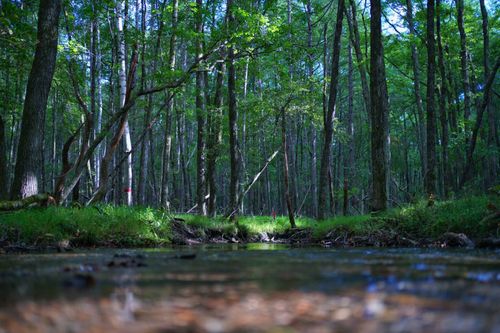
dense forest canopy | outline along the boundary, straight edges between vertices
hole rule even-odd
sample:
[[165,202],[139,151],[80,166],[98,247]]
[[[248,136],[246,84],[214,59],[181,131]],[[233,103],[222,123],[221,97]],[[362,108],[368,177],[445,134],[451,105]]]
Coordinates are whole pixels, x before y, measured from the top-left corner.
[[358,214],[400,205],[421,198],[447,198],[486,192],[499,183],[500,146],[499,125],[500,5],[494,0],[106,0],[6,0],[0,0],[0,199],[15,200],[49,192],[57,204],[106,202],[118,204],[155,206],[171,210],[233,217],[239,214],[289,214],[292,224],[295,214],[322,218],[336,214]]

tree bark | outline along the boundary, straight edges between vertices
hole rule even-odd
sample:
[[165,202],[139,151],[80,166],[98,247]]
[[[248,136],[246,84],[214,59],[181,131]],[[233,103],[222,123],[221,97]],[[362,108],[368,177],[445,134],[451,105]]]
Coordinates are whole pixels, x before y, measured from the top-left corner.
[[354,100],[353,101],[354,93],[353,66],[352,55],[352,49],[350,44],[348,44],[348,111],[346,124],[347,128],[348,141],[346,149],[348,150],[344,157],[344,193],[343,214],[348,216],[349,210],[349,201],[350,203],[349,190],[353,184],[349,184],[354,181],[353,172],[355,167],[354,144],[355,144],[354,139]]
[[365,109],[368,115],[371,109],[370,104],[370,94],[368,81],[367,76],[367,72],[365,64],[365,60],[362,53],[360,43],[360,38],[358,25],[357,18],[357,13],[356,4],[355,0],[349,0],[351,13],[346,7],[346,18],[348,23],[350,39],[352,45],[353,45],[355,53],[358,70],[360,74],[362,91]]
[[417,38],[415,31],[415,27],[413,17],[413,5],[412,0],[406,0],[407,10],[406,18],[408,23],[410,38],[410,44],[412,61],[414,89],[414,93],[416,105],[418,121],[417,127],[418,133],[418,144],[420,156],[422,175],[423,179],[425,177],[425,173],[427,169],[427,152],[425,119],[420,86],[420,71],[419,58],[416,43]]
[[444,197],[448,197],[448,192],[450,188],[451,172],[448,159],[449,132],[448,125],[446,103],[446,99],[448,95],[448,91],[445,67],[444,62],[443,48],[441,34],[441,0],[436,0],[436,7],[437,12],[436,23],[436,28],[438,48],[438,63],[440,79],[439,100],[439,111],[441,127],[441,136],[442,158],[443,189]]
[[462,83],[464,98],[464,109],[465,131],[466,144],[468,144],[469,136],[469,128],[468,123],[471,112],[471,94],[469,73],[467,63],[467,54],[466,33],[464,27],[464,0],[456,0],[457,10],[457,20],[458,28],[460,36],[460,59],[461,69]]
[[436,129],[435,98],[435,40],[434,27],[435,5],[434,0],[428,0],[427,5],[427,31],[426,35],[427,45],[427,56],[428,60],[427,65],[427,104],[426,102],[427,110],[426,128],[427,132],[427,168],[425,176],[425,188],[427,195],[431,196],[436,194],[436,153],[435,149],[436,141]]
[[[123,8],[126,1],[118,0],[116,8],[117,24],[118,50],[118,59],[119,67],[118,72],[119,80],[120,102],[120,108],[124,107],[126,101],[127,85],[125,51],[126,53],[124,30],[124,17]],[[132,163],[133,159],[131,154],[132,148],[130,129],[127,117],[125,117],[125,120],[123,132],[124,153],[128,154],[126,167],[125,186],[123,189],[126,199],[126,204],[131,207],[132,204],[132,195],[133,167]]]
[[[172,139],[172,124],[174,108],[173,92],[167,92],[167,102],[165,122],[165,133],[163,151],[163,165],[162,180],[161,201],[162,207],[168,210],[170,209],[169,186]],[[172,5],[172,19],[170,45],[168,64],[169,71],[174,71],[176,62],[176,42],[178,15],[178,0],[173,0]],[[197,73],[197,84],[198,82],[198,71]],[[197,103],[198,101],[198,95],[197,97]]]
[[[314,122],[313,117],[310,118],[311,148],[310,152],[311,158],[311,183],[310,183],[312,195],[311,197],[312,209],[312,216],[317,216],[318,198],[316,194],[317,192],[317,131]],[[312,95],[313,92],[313,85],[312,85],[314,73],[314,59],[313,36],[312,11],[312,7],[311,0],[308,0],[306,8],[307,20],[307,35],[308,57],[308,72],[309,80],[311,85],[309,90]]]
[[[206,105],[205,86],[204,73],[202,67],[203,65],[200,61],[198,70],[196,72],[196,108],[197,130],[197,195],[198,213],[201,215],[207,215],[205,198],[206,192],[206,143],[205,139],[206,115]],[[198,35],[196,43],[196,55],[197,59],[201,59],[203,56],[203,2],[202,0],[196,0],[197,7],[196,20],[196,31]]]
[[25,98],[21,130],[14,176],[11,193],[12,199],[25,198],[38,193],[42,156],[42,139],[44,127],[43,121],[46,110],[48,96],[51,85],[56,63],[58,37],[59,17],[61,6],[61,0],[40,0],[38,20],[37,45],[31,71],[29,75]]
[[[236,218],[239,209],[237,206],[239,201],[238,198],[238,191],[240,176],[240,162],[238,138],[238,127],[237,129],[238,118],[236,94],[236,69],[234,64],[235,52],[233,45],[231,44],[228,50],[228,102],[229,124],[230,165],[230,181],[229,206],[230,212],[237,211],[233,214],[231,214],[232,219]],[[234,4],[232,0],[227,0],[228,34],[234,26],[235,20],[233,9]]]
[[[490,100],[486,108],[488,116],[488,131],[487,144],[490,149],[488,154],[487,163],[487,179],[486,179],[488,186],[494,185],[495,182],[498,176],[498,147],[495,147],[496,139],[498,137],[496,123],[496,116],[495,109],[491,104]],[[479,0],[480,4],[482,19],[483,47],[483,57],[484,79],[486,82],[490,71],[489,65],[490,51],[489,43],[488,20],[488,14],[484,0]]]
[[388,129],[388,98],[383,49],[381,22],[381,0],[372,0],[370,11],[371,15],[370,28],[370,69],[371,73],[370,77],[371,117],[371,144],[372,166],[372,192],[371,205],[370,209],[373,211],[381,211],[387,209],[388,193],[388,143],[387,139]]
[[223,112],[223,84],[225,72],[225,60],[223,59],[216,65],[216,83],[214,101],[213,107],[214,107],[211,124],[209,131],[207,163],[207,176],[209,188],[208,211],[208,215],[214,217],[216,214],[216,199],[217,191],[216,168],[216,164],[218,159],[222,135],[221,127]]
[[8,200],[8,174],[7,169],[6,148],[5,125],[5,122],[1,114],[0,117],[0,200]]
[[283,106],[281,110],[281,126],[283,158],[284,182],[284,191],[288,214],[291,227],[294,228],[296,227],[294,214],[295,214],[290,195],[289,186],[289,178],[288,155],[288,150],[286,136],[286,107],[288,106]]
[[345,0],[339,0],[337,11],[336,26],[334,36],[332,60],[331,77],[328,105],[324,126],[324,142],[322,154],[319,183],[318,206],[318,219],[323,220],[326,216],[326,206],[328,186],[328,170],[330,166],[331,156],[331,146],[333,139],[333,126],[336,110],[336,104],[338,89],[337,89],[339,78],[339,65],[341,46],[342,24],[344,12]]

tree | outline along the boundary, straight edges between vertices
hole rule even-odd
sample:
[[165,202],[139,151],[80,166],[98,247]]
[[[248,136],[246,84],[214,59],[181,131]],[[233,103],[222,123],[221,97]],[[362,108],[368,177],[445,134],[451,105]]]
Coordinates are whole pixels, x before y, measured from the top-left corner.
[[8,200],[8,189],[7,185],[8,181],[7,160],[6,155],[6,151],[5,122],[1,114],[0,117],[0,200]]
[[[236,70],[234,62],[235,60],[235,52],[234,47],[231,43],[228,50],[228,102],[229,124],[229,139],[230,161],[230,172],[229,205],[229,216],[234,219],[238,210],[238,191],[240,175],[240,160],[238,138],[238,129],[237,125],[238,119],[236,92]],[[227,0],[226,7],[227,5],[228,34],[235,25],[235,19],[233,9],[234,4],[232,0]]]
[[[165,123],[165,133],[163,151],[163,162],[161,194],[161,204],[166,209],[170,209],[169,194],[169,186],[171,157],[172,137],[172,124],[174,108],[173,92],[168,92],[167,97],[167,101]],[[171,33],[168,62],[168,68],[171,72],[175,70],[176,58],[176,48],[178,16],[178,0],[172,0],[172,16]],[[196,72],[198,84],[198,76],[199,71]]]
[[428,0],[427,5],[427,31],[426,35],[427,47],[427,100],[426,104],[427,108],[426,128],[427,132],[427,168],[425,176],[425,188],[428,195],[432,195],[436,194],[436,153],[435,149],[436,143],[436,120],[434,99],[435,93],[435,46],[434,23],[435,7],[434,0]]
[[468,134],[469,128],[468,123],[471,112],[471,93],[469,72],[467,62],[468,56],[467,43],[467,39],[465,30],[464,25],[464,0],[456,0],[457,12],[457,23],[460,36],[460,54],[461,78],[463,90],[464,97],[464,109],[465,131],[466,144],[468,143],[469,133]]
[[387,209],[388,193],[388,142],[387,138],[388,134],[388,98],[382,38],[381,19],[381,0],[372,0],[370,11],[371,16],[370,27],[370,68],[371,126],[371,146],[372,168],[372,187],[371,210],[376,212]]
[[[125,106],[127,90],[127,79],[126,68],[125,51],[126,49],[124,31],[124,20],[123,13],[125,1],[121,0],[117,0],[116,13],[118,48],[118,61],[119,65],[118,70],[118,77],[120,96],[120,109]],[[124,152],[127,156],[126,170],[126,174],[125,178],[126,182],[126,186],[123,190],[125,194],[127,205],[132,205],[132,187],[133,177],[132,154],[132,146],[130,130],[128,119],[125,119],[123,136]]]
[[337,88],[339,80],[339,63],[341,46],[342,24],[344,12],[345,2],[344,0],[339,0],[338,6],[333,45],[331,72],[331,79],[327,112],[324,121],[324,141],[322,153],[319,182],[318,205],[318,219],[324,219],[326,216],[326,206],[328,183],[328,170],[330,166],[331,156],[331,146],[333,138],[333,126],[336,110],[336,104],[338,91]]
[[286,138],[287,137],[286,128],[286,109],[289,102],[287,102],[281,109],[281,135],[283,155],[284,184],[284,191],[288,214],[291,227],[294,228],[296,227],[295,220],[295,211],[291,200],[289,186],[289,177],[288,154],[288,146]]
[[[197,195],[198,213],[201,215],[207,215],[205,198],[206,192],[206,143],[205,139],[206,121],[206,104],[205,87],[204,70],[202,67],[202,63],[200,63],[199,68],[196,72],[196,108],[197,130]],[[197,38],[196,45],[196,55],[197,59],[201,59],[203,56],[203,0],[197,0],[195,25],[196,25]]]
[[406,0],[407,10],[406,18],[408,23],[410,38],[410,45],[412,62],[415,100],[417,109],[418,123],[417,127],[418,131],[419,146],[421,159],[422,175],[424,178],[425,176],[427,165],[427,160],[426,129],[420,85],[420,69],[419,58],[416,43],[417,37],[415,31],[415,27],[413,15],[413,5],[412,0]]
[[39,182],[41,177],[40,168],[43,159],[41,155],[44,130],[44,123],[47,101],[55,69],[58,38],[59,19],[61,4],[61,0],[40,0],[38,15],[37,41],[35,53],[27,85],[22,120],[21,130],[11,194],[12,199],[24,198],[39,193]]
[[[496,122],[496,115],[494,107],[491,104],[491,99],[489,99],[486,107],[488,116],[488,134],[487,143],[491,150],[489,154],[487,168],[487,179],[488,185],[493,185],[498,176],[498,155],[497,148],[500,148],[495,146],[498,136]],[[484,0],[479,0],[480,4],[482,21],[483,47],[483,58],[484,80],[487,81],[490,71],[489,60],[490,62],[490,51],[488,14]]]
[[440,80],[439,91],[439,110],[441,129],[442,168],[444,196],[447,197],[451,182],[451,173],[449,164],[448,153],[449,149],[448,147],[449,143],[448,134],[448,123],[446,106],[446,99],[448,95],[448,89],[447,84],[443,50],[441,30],[441,12],[442,8],[441,4],[441,0],[437,0],[436,3],[436,29],[438,49],[438,64]]

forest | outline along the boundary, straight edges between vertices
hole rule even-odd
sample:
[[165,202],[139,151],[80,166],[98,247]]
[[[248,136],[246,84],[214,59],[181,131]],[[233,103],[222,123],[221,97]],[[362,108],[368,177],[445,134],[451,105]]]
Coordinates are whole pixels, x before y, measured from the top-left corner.
[[0,64],[2,106],[0,116],[0,197],[9,205],[48,199],[59,206],[71,202],[85,205],[103,202],[119,205],[140,205],[211,216],[272,215],[307,216],[322,219],[336,215],[353,215],[395,207],[424,198],[435,200],[483,194],[497,186],[500,156],[497,71],[500,63],[498,8],[494,1],[400,1],[252,0],[42,1],[1,1]]
[[435,333],[500,332],[500,27],[500,0],[0,0],[0,333],[173,332],[298,332]]

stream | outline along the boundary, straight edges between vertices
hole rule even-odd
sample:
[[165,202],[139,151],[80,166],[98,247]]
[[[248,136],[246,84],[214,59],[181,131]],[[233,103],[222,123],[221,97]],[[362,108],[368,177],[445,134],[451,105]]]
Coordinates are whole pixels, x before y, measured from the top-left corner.
[[224,244],[154,249],[98,249],[61,253],[0,255],[0,333],[49,332],[349,332],[500,332],[500,251],[486,250],[357,248],[335,249],[266,244]]

